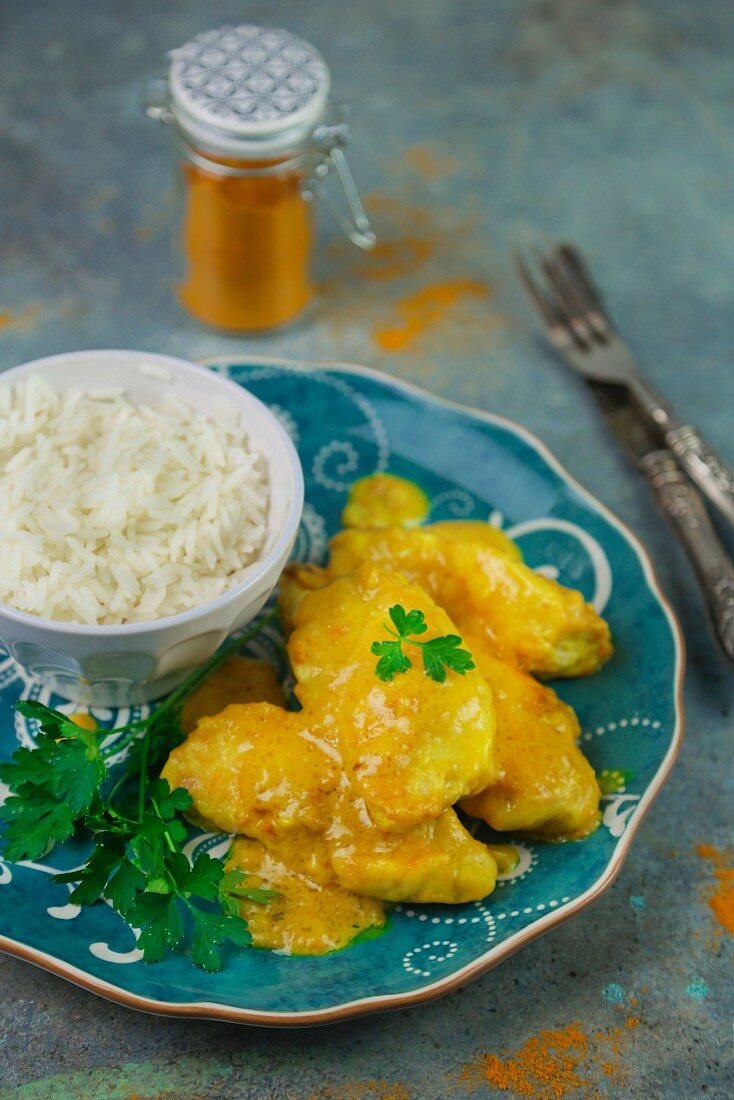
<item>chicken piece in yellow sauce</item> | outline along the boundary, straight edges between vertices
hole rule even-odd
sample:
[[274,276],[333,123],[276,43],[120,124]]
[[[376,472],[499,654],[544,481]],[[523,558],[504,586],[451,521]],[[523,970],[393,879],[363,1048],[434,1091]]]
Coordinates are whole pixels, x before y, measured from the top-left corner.
[[191,796],[196,812],[225,832],[241,833],[257,839],[282,836],[295,830],[305,830],[317,834],[324,831],[331,819],[330,797],[337,788],[341,776],[329,746],[321,742],[302,712],[290,712],[267,703],[231,704],[216,716],[204,718],[183,744],[172,751],[162,773],[172,789],[183,786]]
[[284,692],[273,667],[266,661],[252,659],[240,656],[233,656],[214,671],[185,703],[181,719],[181,728],[187,733],[194,729],[201,718],[218,714],[230,703],[265,702],[284,707],[286,703]]
[[348,573],[367,560],[398,571],[424,588],[452,619],[461,634],[471,629],[475,635],[480,631],[497,655],[539,676],[582,676],[596,671],[613,653],[607,625],[577,591],[567,588],[535,572],[501,546],[473,533],[474,524],[466,524],[463,532],[448,536],[443,526],[418,528],[389,527],[342,531],[331,540],[328,571],[335,576]]
[[388,683],[376,678],[372,642],[387,638],[388,609],[397,604],[423,612],[428,629],[421,641],[456,632],[453,623],[424,590],[408,582],[404,576],[366,563],[326,587],[310,592],[295,612],[295,628],[288,641],[288,652],[296,681],[294,691],[306,714],[317,716],[324,735],[338,749],[346,773],[364,799],[371,819],[383,829],[402,829],[435,817],[460,798],[484,789],[497,775],[494,747],[495,718],[491,691],[476,668],[463,675],[452,674],[442,685],[426,676],[418,658],[409,670]]
[[449,521],[439,521],[429,525],[425,529],[444,538],[457,542],[469,543],[474,546],[485,546],[514,561],[523,562],[522,554],[517,544],[511,540],[505,532],[491,524],[475,520],[451,520]]
[[598,824],[600,791],[593,770],[576,743],[580,733],[577,716],[549,687],[538,682],[525,672],[501,661],[468,636],[465,640],[493,692],[497,717],[497,750],[502,778],[479,794],[460,802],[461,810],[485,821],[497,831],[520,831],[549,839],[578,839],[592,832]]
[[474,839],[462,824],[453,809],[447,809],[440,816],[403,832],[383,832],[360,823],[353,807],[343,805],[326,837],[331,861],[341,884],[358,893],[392,902],[412,901],[426,903],[454,904],[481,899],[494,890],[497,874],[497,863],[486,845]]
[[294,629],[295,617],[300,605],[309,593],[321,589],[336,579],[321,567],[310,563],[295,562],[288,565],[281,575],[278,590],[278,610],[283,631],[287,639]]
[[69,715],[70,720],[81,728],[94,732],[99,728],[96,720],[90,713],[86,712],[75,712]]

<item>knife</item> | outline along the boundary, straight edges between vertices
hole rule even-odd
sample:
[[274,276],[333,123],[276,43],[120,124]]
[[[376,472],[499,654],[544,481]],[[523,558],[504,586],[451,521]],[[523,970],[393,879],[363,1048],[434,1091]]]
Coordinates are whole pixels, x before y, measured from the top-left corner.
[[701,495],[679,467],[671,450],[661,446],[644,417],[622,386],[611,386],[606,383],[587,382],[598,402],[606,422],[632,462],[644,475],[659,506],[682,544],[696,575],[705,599],[710,623],[715,637],[725,656],[734,664],[734,566],[711,521]]

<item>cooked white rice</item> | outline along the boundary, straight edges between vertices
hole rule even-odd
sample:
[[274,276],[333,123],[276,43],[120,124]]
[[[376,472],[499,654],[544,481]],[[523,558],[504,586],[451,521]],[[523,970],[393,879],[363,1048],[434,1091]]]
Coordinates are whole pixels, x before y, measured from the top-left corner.
[[233,406],[223,401],[214,421],[171,397],[160,407],[133,405],[122,389],[59,392],[32,375],[12,385],[0,385],[0,602],[47,619],[105,626],[164,618],[210,601],[241,580],[256,559],[265,539],[269,493],[263,456],[249,448]]

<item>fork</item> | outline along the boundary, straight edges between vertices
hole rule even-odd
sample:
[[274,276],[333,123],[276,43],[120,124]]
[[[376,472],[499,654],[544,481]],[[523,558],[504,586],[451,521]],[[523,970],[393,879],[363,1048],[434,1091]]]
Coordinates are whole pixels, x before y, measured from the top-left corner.
[[671,451],[682,468],[734,530],[734,474],[694,427],[677,419],[670,406],[643,378],[630,351],[618,335],[580,252],[570,244],[550,242],[546,249],[534,249],[532,260],[516,253],[516,262],[521,279],[546,324],[548,339],[571,366],[588,380],[624,387],[663,444]]

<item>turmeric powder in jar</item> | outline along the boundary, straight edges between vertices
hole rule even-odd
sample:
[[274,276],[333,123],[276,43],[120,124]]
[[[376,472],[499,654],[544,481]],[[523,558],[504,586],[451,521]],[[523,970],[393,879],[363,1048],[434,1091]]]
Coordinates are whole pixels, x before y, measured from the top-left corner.
[[[327,125],[329,74],[322,57],[311,45],[282,30],[240,24],[201,34],[173,53],[163,103],[149,106],[148,113],[171,125],[178,162],[178,188],[181,204],[176,250],[179,268],[173,289],[179,301],[195,319],[226,332],[249,334],[265,333],[288,325],[302,314],[312,298],[310,264],[314,240],[313,196],[321,196],[355,244],[368,249],[375,243],[341,150],[349,137],[344,125]],[[323,179],[333,167],[340,177],[349,206],[349,218],[323,190]]]
[[192,316],[212,326],[232,332],[259,332],[278,328],[296,319],[305,309],[311,298],[310,263],[313,239],[312,208],[301,195],[302,171],[285,162],[260,165],[262,176],[244,168],[231,175],[218,174],[215,160],[205,166],[202,162],[181,164],[184,208],[181,238],[182,277],[175,290],[180,301]]

